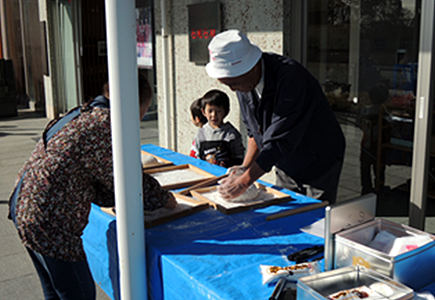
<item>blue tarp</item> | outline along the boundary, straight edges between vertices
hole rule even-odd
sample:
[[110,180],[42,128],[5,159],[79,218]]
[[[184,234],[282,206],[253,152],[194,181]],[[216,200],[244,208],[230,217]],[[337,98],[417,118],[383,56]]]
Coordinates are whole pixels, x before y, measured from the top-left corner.
[[[260,264],[286,266],[294,263],[287,260],[286,255],[304,248],[324,244],[324,239],[304,233],[298,229],[324,217],[324,208],[272,221],[266,221],[266,216],[284,210],[296,208],[320,201],[287,190],[280,189],[296,200],[286,203],[229,215],[224,214],[211,208],[177,220],[146,230],[146,262],[149,299],[159,300],[164,299],[269,299],[275,285],[263,285],[259,268]],[[116,247],[116,219],[101,211],[98,206],[93,205],[90,216],[90,222],[83,235],[85,249],[94,279],[112,299],[118,299],[118,267]],[[224,174],[227,169],[153,145],[142,145],[141,149],[177,164],[191,164],[217,176]],[[268,187],[272,184],[261,182]]]

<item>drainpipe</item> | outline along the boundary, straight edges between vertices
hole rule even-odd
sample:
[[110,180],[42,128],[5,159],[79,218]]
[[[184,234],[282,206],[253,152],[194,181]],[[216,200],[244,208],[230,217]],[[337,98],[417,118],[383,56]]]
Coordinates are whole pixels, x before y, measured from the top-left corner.
[[26,94],[29,100],[29,107],[31,110],[35,110],[35,99],[32,99],[30,93],[30,91],[31,93],[29,80],[30,80],[28,72],[29,72],[27,58],[28,58],[27,53],[27,40],[26,42],[27,30],[25,21],[26,19],[24,13],[23,0],[18,0],[19,6],[20,19],[21,35],[22,48],[23,56],[23,61],[24,77],[24,81]]
[[136,48],[135,23],[135,0],[106,0],[106,23],[110,95],[114,182],[117,230],[117,241],[119,258],[120,284],[120,295],[123,300],[147,299],[147,292],[144,225],[142,196],[142,170],[140,162],[140,150],[139,109]]
[[172,111],[170,95],[169,78],[169,50],[168,41],[169,37],[168,33],[167,14],[167,5],[166,0],[161,0],[162,35],[163,59],[162,58],[163,68],[163,83],[164,111],[165,137],[165,141],[164,146],[169,149],[173,148],[172,138],[171,121],[171,111]]

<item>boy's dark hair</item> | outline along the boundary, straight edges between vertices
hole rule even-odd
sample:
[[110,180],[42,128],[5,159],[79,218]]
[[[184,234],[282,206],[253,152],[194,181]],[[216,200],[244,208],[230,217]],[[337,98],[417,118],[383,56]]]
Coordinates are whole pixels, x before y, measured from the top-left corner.
[[207,118],[204,116],[201,110],[201,104],[202,98],[201,98],[194,100],[191,105],[190,108],[193,119],[194,119],[197,117],[199,118],[201,123],[204,124],[208,122]]
[[209,90],[203,97],[201,101],[201,108],[204,110],[207,104],[212,105],[218,106],[223,108],[226,114],[228,114],[230,105],[229,98],[225,93],[219,90]]

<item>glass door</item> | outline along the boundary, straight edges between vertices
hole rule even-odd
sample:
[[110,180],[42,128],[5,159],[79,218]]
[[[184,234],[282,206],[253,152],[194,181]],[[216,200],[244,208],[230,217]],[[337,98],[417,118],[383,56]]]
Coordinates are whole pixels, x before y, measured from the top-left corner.
[[153,88],[153,98],[150,106],[145,116],[141,121],[141,144],[145,144],[150,143],[158,145],[159,144],[158,133],[158,115],[156,81],[155,56],[155,51],[156,47],[155,42],[155,37],[154,6],[154,1],[150,0],[136,0],[136,18],[137,56],[137,60],[139,71],[146,76],[150,84]]
[[[414,124],[419,47],[420,1],[412,0],[381,0],[377,1],[349,0],[310,0],[305,2],[307,13],[306,65],[309,70],[320,82],[331,106],[340,122],[346,138],[347,146],[345,160],[341,177],[337,201],[342,201],[372,192],[378,195],[378,215],[391,215],[391,205],[395,207],[394,215],[408,216],[414,133]],[[435,180],[431,183],[435,188]]]
[[76,53],[73,24],[75,24],[73,17],[75,16],[73,6],[69,0],[50,1],[54,35],[54,59],[55,63],[52,69],[56,74],[56,82],[55,82],[58,110],[60,114],[64,113],[76,106],[80,104],[77,89],[78,88],[76,62]]

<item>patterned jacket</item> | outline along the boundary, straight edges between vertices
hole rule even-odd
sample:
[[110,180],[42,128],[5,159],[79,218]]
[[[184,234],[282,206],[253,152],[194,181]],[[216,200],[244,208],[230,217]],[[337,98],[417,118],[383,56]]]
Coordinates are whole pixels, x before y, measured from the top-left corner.
[[[81,238],[83,231],[87,224],[92,202],[101,206],[114,206],[114,196],[110,112],[108,108],[90,107],[64,126],[44,145],[42,139],[38,142],[30,158],[19,172],[16,184],[25,172],[24,180],[17,200],[16,211],[16,219],[19,235],[24,245],[41,254],[66,261],[77,261],[86,259]],[[168,192],[162,189],[156,180],[144,173],[143,180],[144,209],[151,210],[164,206],[167,202]]]

